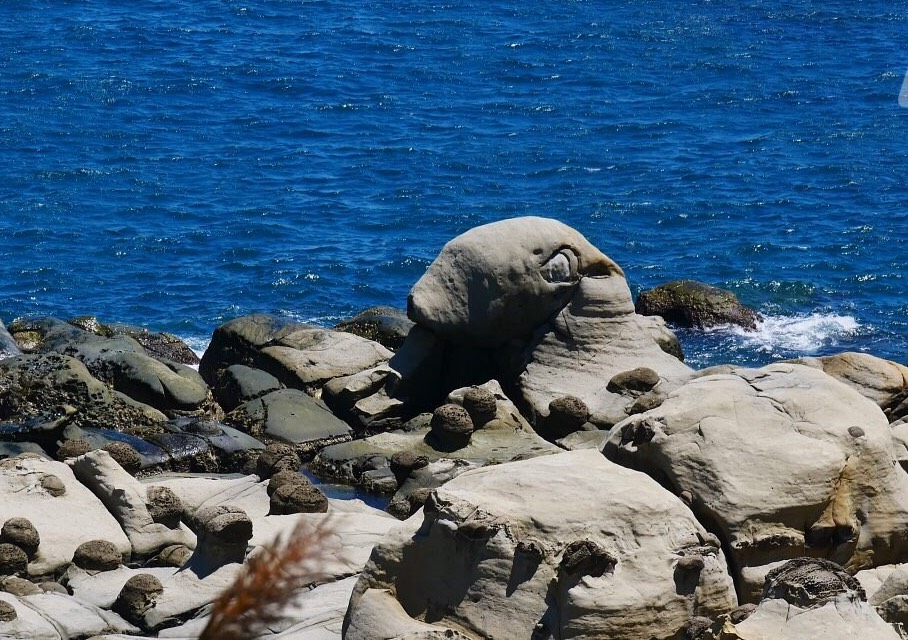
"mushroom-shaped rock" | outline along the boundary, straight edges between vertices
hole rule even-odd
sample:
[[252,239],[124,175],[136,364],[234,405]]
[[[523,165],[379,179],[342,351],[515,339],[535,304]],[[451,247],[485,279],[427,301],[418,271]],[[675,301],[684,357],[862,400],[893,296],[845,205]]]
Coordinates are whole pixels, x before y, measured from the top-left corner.
[[[468,637],[582,637],[621,638],[676,637],[693,614],[713,617],[737,605],[721,549],[704,543],[708,536],[683,503],[646,476],[611,463],[595,450],[582,450],[482,468],[463,473],[431,493],[423,509],[391,531],[375,549],[353,593],[345,625],[351,638],[394,637],[402,630],[428,621],[442,634],[446,628],[463,630]],[[702,558],[702,568],[680,588],[674,567],[680,557],[696,554]],[[385,602],[383,619],[374,618],[375,597]],[[652,615],[657,601],[660,615]],[[366,622],[374,626],[365,634]]]
[[704,375],[675,390],[660,407],[632,417],[614,427],[604,448],[605,455],[623,464],[646,472],[678,493],[688,492],[692,511],[722,538],[738,570],[739,592],[746,601],[757,601],[766,572],[778,562],[797,556],[822,556],[844,565],[850,571],[898,561],[908,553],[908,477],[895,464],[890,428],[879,407],[850,388],[819,370],[795,364],[777,364],[757,369],[731,368],[724,372]]
[[0,542],[13,544],[25,551],[29,558],[33,558],[38,549],[40,542],[40,537],[38,531],[28,518],[15,517],[7,520],[0,529]]
[[129,578],[123,586],[112,607],[113,611],[121,615],[125,619],[135,624],[143,625],[144,621],[143,617],[146,611],[153,607],[159,595],[163,593],[164,589],[160,580],[154,575],[146,573],[140,573]]
[[242,509],[228,505],[202,508],[194,514],[194,520],[196,524],[197,546],[190,562],[197,572],[206,573],[228,563],[241,563],[245,557],[248,543],[253,533],[252,521]]
[[546,435],[554,439],[562,437],[581,429],[590,417],[589,407],[581,399],[569,395],[553,399],[549,404],[548,409],[549,415],[545,425]]

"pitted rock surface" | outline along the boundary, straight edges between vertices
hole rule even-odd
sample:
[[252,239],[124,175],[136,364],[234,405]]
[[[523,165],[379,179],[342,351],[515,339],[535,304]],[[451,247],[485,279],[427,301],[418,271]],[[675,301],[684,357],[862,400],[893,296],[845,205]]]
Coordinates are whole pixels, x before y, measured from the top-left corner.
[[843,567],[833,562],[819,558],[800,557],[789,561],[783,565],[772,570],[767,574],[763,592],[763,598],[780,598],[803,609],[818,607],[843,594],[852,600],[866,601],[866,594],[857,579],[845,571]]
[[38,549],[40,542],[40,537],[38,531],[28,519],[19,517],[7,519],[0,529],[0,542],[13,544],[25,551],[29,558],[33,558]]
[[122,555],[116,545],[106,540],[92,540],[80,544],[74,552],[73,563],[78,567],[90,571],[109,571],[117,568],[123,561]]

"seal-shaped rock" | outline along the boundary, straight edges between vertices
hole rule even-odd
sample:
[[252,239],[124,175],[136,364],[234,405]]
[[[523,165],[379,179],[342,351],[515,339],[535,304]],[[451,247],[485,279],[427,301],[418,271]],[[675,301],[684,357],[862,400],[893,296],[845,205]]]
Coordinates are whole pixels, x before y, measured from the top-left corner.
[[731,324],[754,330],[758,321],[762,320],[761,316],[754,310],[742,304],[732,292],[692,280],[680,280],[664,284],[640,294],[635,305],[636,313],[643,315],[657,315],[674,324],[685,327],[706,328],[726,324]]

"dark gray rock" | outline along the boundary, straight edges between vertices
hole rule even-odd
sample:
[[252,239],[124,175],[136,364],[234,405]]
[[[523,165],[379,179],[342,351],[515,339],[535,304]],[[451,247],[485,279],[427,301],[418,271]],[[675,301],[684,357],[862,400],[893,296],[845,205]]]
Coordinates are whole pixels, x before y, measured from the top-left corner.
[[104,540],[92,540],[80,544],[74,552],[73,563],[78,567],[87,571],[108,571],[116,569],[122,563],[123,559],[119,550],[114,543]]
[[151,408],[131,402],[124,396],[113,391],[105,384],[93,376],[80,361],[69,356],[52,353],[37,355],[22,355],[0,361],[0,420],[22,424],[35,423],[37,430],[19,438],[35,442],[48,450],[56,450],[56,442],[64,440],[63,430],[72,426],[81,428],[96,427],[137,434],[159,430],[165,416]]
[[165,332],[153,332],[145,328],[132,325],[117,323],[101,323],[95,316],[82,316],[67,320],[70,324],[100,336],[106,337],[125,336],[133,339],[142,346],[147,354],[159,360],[168,361],[189,365],[199,365],[199,358],[188,345],[176,336]]
[[302,452],[312,452],[325,446],[348,440],[352,437],[352,430],[347,424],[334,416],[324,403],[297,389],[282,389],[268,394],[256,400],[243,404],[225,417],[226,422],[256,437],[266,436],[292,443]]
[[234,319],[216,328],[213,334],[212,339],[201,360],[198,371],[209,385],[215,386],[221,371],[232,365],[239,364],[259,369],[260,349],[270,343],[280,334],[289,328],[303,326],[284,318],[261,314],[253,314]]
[[[68,440],[83,440],[89,444],[91,450],[104,448],[113,443],[125,443],[138,453],[143,471],[170,467],[170,455],[160,447],[138,436],[102,428],[79,428],[71,425],[64,430],[63,436]],[[158,432],[162,432],[167,424],[162,422]],[[155,433],[145,433],[146,438],[152,437]],[[61,457],[58,449],[57,457]]]
[[32,559],[37,551],[40,543],[40,537],[38,532],[29,519],[20,517],[15,517],[7,520],[0,529],[0,542],[13,544],[25,551],[29,559]]
[[388,348],[395,351],[400,348],[415,323],[408,318],[405,310],[384,306],[378,306],[366,309],[350,319],[337,324],[335,329],[357,335],[379,343]]
[[707,328],[720,325],[731,324],[752,330],[756,328],[756,323],[762,319],[756,311],[740,303],[734,293],[693,280],[681,280],[664,284],[640,294],[635,304],[636,313],[643,315],[658,315],[670,323],[684,327]]
[[277,391],[283,387],[276,377],[264,371],[243,365],[237,364],[228,367],[222,371],[213,390],[214,398],[226,412],[230,412],[242,404],[259,398],[273,391]]

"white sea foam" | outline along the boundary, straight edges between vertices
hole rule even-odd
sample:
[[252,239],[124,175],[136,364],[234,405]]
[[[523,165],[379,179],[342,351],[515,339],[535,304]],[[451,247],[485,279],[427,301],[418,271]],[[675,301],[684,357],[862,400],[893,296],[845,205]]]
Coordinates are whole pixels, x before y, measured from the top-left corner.
[[838,344],[842,340],[856,334],[862,328],[853,316],[814,313],[809,315],[783,316],[765,316],[763,321],[758,324],[756,331],[747,331],[737,326],[731,331],[740,338],[746,347],[769,353],[795,353],[807,355]]

